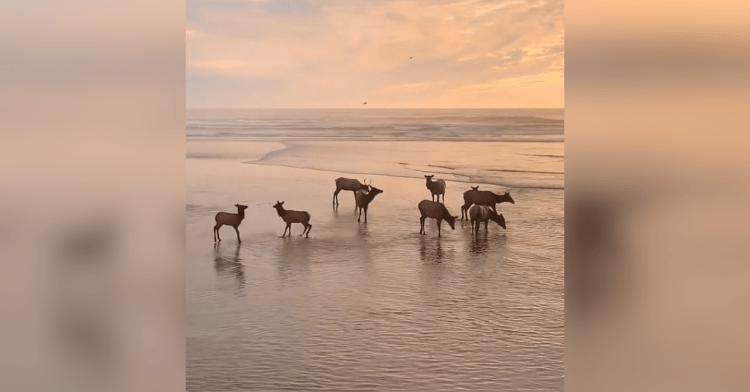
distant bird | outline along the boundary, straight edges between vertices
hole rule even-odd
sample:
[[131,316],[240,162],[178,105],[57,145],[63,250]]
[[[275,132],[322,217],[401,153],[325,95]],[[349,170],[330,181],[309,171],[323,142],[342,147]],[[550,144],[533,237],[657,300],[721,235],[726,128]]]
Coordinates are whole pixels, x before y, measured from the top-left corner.
[[412,59],[411,55],[410,58],[411,59]]
[[365,105],[368,103],[366,102],[362,103]]

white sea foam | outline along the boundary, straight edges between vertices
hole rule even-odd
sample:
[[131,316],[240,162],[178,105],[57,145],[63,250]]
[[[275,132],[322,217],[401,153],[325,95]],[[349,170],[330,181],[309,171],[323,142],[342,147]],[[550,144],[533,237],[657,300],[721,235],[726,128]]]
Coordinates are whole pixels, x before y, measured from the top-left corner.
[[[494,185],[506,188],[564,189],[564,148],[563,113],[561,109],[475,110],[213,110],[190,111],[187,127],[189,157],[240,159],[247,163],[282,166],[358,174],[386,175],[399,177],[420,178],[426,173],[434,173],[449,181]],[[420,160],[412,159],[416,152]]]

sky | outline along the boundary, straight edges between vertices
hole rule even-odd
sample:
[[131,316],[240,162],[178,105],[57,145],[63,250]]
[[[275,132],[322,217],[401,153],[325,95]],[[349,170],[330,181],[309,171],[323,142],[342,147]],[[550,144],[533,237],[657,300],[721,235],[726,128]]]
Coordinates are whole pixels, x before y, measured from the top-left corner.
[[445,0],[423,1],[354,0],[186,0],[186,103],[188,108],[563,108],[564,102],[564,8],[561,0]]

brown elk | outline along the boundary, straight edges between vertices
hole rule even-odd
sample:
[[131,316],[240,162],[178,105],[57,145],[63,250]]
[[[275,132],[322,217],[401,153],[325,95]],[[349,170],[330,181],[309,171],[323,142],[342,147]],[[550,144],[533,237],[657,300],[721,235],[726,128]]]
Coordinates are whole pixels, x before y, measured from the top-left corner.
[[336,189],[333,195],[333,204],[338,206],[338,195],[341,190],[345,190],[352,191],[355,197],[355,204],[356,202],[356,192],[360,190],[365,190],[369,192],[370,188],[369,184],[362,183],[355,179],[351,179],[340,177],[335,180],[336,185]]
[[235,207],[237,207],[238,211],[235,215],[235,213],[220,212],[216,214],[215,219],[216,223],[214,227],[214,242],[221,241],[219,234],[219,230],[223,225],[227,225],[231,226],[236,230],[238,242],[241,242],[240,236],[238,228],[245,216],[244,212],[247,207],[248,206],[236,204]]
[[443,195],[443,203],[445,202],[444,197],[446,186],[445,180],[439,179],[435,181],[431,181],[434,175],[425,175],[426,181],[426,186],[430,191],[432,195],[432,201],[436,200],[435,199],[435,195],[437,195],[438,203],[440,200],[440,195]]
[[365,216],[365,223],[367,223],[367,210],[369,205],[378,194],[383,193],[383,191],[375,187],[371,187],[370,191],[360,190],[356,193],[355,197],[356,201],[356,205],[359,209],[358,223],[359,222],[362,214],[362,210],[364,210]]
[[309,213],[305,211],[301,211],[285,210],[283,207],[284,202],[278,202],[273,206],[277,211],[278,215],[286,222],[286,225],[284,233],[282,236],[283,238],[286,234],[288,229],[289,235],[291,238],[291,223],[301,223],[305,228],[302,234],[308,238],[312,225],[308,223],[311,217]]
[[504,229],[506,229],[505,219],[502,214],[498,214],[487,206],[479,205],[473,205],[469,211],[469,215],[471,220],[472,232],[479,234],[480,223],[484,223],[485,227],[485,234],[487,234],[488,228],[488,221],[491,220],[499,225]]
[[446,220],[450,226],[452,230],[455,230],[455,221],[459,216],[452,216],[443,204],[438,202],[427,200],[423,200],[417,205],[421,214],[420,221],[421,228],[420,229],[420,234],[426,234],[424,227],[425,218],[433,218],[437,220],[437,225],[440,237],[441,235],[441,224],[443,220]]
[[468,219],[467,211],[472,204],[489,206],[492,210],[496,212],[496,204],[504,202],[509,202],[513,204],[515,203],[508,191],[501,195],[498,195],[490,191],[481,191],[472,189],[472,190],[464,192],[463,196],[465,203],[461,208],[462,210],[462,221],[466,216]]

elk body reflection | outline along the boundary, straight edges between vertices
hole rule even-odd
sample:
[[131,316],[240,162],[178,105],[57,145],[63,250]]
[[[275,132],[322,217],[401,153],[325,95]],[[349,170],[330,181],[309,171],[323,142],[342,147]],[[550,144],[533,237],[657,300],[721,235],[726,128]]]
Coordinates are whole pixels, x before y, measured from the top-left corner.
[[230,277],[236,280],[237,288],[238,290],[242,290],[245,285],[245,275],[244,268],[240,254],[241,245],[237,242],[236,246],[231,246],[224,249],[223,250],[220,242],[216,242],[214,245],[214,267],[219,277]]

